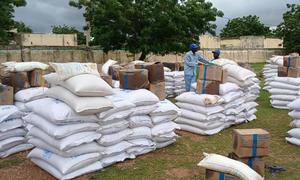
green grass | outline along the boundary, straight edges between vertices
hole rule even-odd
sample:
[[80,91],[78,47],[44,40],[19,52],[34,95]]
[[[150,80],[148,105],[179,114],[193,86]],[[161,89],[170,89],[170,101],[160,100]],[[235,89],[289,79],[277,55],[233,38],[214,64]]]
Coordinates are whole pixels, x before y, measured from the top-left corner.
[[[147,155],[138,158],[133,160],[106,168],[101,172],[92,175],[91,179],[164,179],[180,179],[176,173],[171,174],[177,170],[186,170],[188,175],[183,177],[182,179],[204,179],[204,175],[202,170],[195,165],[203,158],[202,152],[215,153],[226,155],[232,151],[232,130],[235,128],[263,128],[270,132],[272,137],[270,149],[270,155],[263,160],[269,165],[278,165],[287,169],[287,171],[273,176],[266,172],[266,179],[280,180],[281,179],[300,179],[300,147],[289,144],[285,142],[286,133],[289,129],[288,124],[289,126],[290,119],[287,115],[288,111],[275,109],[270,106],[269,99],[270,94],[262,90],[257,101],[259,105],[257,115],[257,120],[250,123],[240,125],[229,128],[216,135],[203,137],[189,134],[185,134],[179,138],[177,142],[173,145],[164,149],[156,151]],[[253,64],[252,67],[261,79],[261,71],[264,64]]]
[[17,157],[11,156],[13,157],[6,158],[4,159],[0,159],[0,170],[3,169],[11,168],[11,167],[20,165],[20,164],[24,162],[24,159]]

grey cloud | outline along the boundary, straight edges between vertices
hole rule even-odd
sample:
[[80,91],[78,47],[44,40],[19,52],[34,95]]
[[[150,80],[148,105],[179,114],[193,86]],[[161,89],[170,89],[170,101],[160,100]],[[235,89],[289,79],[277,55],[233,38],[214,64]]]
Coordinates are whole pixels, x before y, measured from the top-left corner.
[[35,32],[40,32],[47,33],[51,32],[52,26],[55,25],[62,25],[64,24],[76,27],[77,29],[82,30],[85,23],[84,18],[82,14],[84,10],[79,10],[73,7],[69,6],[69,0],[27,0],[27,6],[19,8],[16,8],[15,13],[15,20],[22,21],[26,24],[30,26]]
[[220,18],[215,22],[218,26],[217,31],[220,32],[220,31],[225,25],[228,21],[228,19],[225,19],[227,18],[231,19],[237,17],[251,15],[256,15],[260,17],[260,19],[265,25],[270,26],[276,26],[282,22],[282,15],[287,9],[286,4],[290,3],[291,4],[299,4],[300,0],[209,0],[217,9],[222,10],[224,14],[224,18]]
[[[65,24],[74,26],[81,31],[85,23],[83,15],[82,17],[83,10],[79,10],[68,5],[69,0],[27,0],[27,7],[17,8],[15,14],[15,18],[16,20],[25,22],[28,25],[32,27],[35,32],[51,32],[51,26],[56,25],[61,25]],[[292,3],[299,4],[300,0],[207,0],[212,2],[215,7],[224,12],[224,18],[218,18],[216,22],[218,26],[217,33],[224,27],[228,20],[226,18],[232,18],[249,15],[258,15],[261,19],[263,23],[269,26],[275,26],[279,24],[282,20],[282,15],[286,10],[286,3]]]

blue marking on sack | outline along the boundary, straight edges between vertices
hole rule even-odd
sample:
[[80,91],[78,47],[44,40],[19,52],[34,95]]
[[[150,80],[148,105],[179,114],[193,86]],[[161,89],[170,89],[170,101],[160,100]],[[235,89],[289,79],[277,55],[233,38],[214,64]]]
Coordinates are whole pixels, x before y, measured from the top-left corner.
[[291,56],[288,56],[288,67],[292,66],[291,65]]

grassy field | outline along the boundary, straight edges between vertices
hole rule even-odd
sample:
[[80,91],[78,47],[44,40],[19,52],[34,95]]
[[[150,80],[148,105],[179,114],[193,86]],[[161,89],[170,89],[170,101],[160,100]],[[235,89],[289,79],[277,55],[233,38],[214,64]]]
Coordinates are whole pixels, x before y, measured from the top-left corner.
[[[269,165],[278,165],[284,167],[287,171],[276,175],[266,174],[266,179],[292,179],[300,179],[300,147],[289,144],[285,142],[286,133],[289,129],[289,125],[290,119],[287,115],[288,111],[284,110],[279,110],[271,108],[269,101],[269,93],[262,91],[258,100],[259,105],[257,115],[257,120],[250,123],[232,127],[223,131],[217,135],[211,136],[200,136],[188,133],[179,132],[180,137],[176,143],[168,147],[140,157],[134,160],[129,160],[123,163],[116,164],[101,171],[82,177],[81,179],[103,179],[107,180],[114,179],[130,180],[137,179],[204,179],[204,170],[196,166],[199,161],[203,158],[203,152],[212,153],[216,153],[226,155],[232,151],[232,139],[231,135],[234,128],[263,128],[269,131],[272,137],[271,144],[270,155],[263,160]],[[25,155],[16,155],[0,161],[0,180],[1,178],[1,173],[14,172],[12,169],[22,166],[26,167],[31,165],[35,172],[40,173],[40,169],[30,163],[26,160]],[[253,64],[252,67],[259,76],[262,68],[264,64]],[[47,176],[49,178],[42,178],[47,180],[51,177]],[[22,178],[26,179],[27,177]]]

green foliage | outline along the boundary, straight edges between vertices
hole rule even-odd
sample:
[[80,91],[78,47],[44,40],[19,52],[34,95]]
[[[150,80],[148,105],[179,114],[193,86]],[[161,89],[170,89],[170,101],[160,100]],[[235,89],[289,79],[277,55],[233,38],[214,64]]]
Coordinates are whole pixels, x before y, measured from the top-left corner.
[[60,26],[53,26],[52,29],[52,33],[57,34],[77,34],[77,37],[78,45],[84,45],[86,41],[85,37],[83,32],[78,31],[75,27],[73,27],[66,25],[62,25],[64,26],[58,25]]
[[287,50],[289,52],[296,52],[294,51],[300,52],[300,5],[292,4],[288,4],[287,6],[289,10],[285,13],[283,14],[283,18],[284,22],[279,25],[276,32],[277,32],[278,35],[284,39],[284,46]]
[[267,35],[270,33],[270,29],[260,22],[259,17],[255,15],[254,16],[250,15],[248,16],[246,16],[235,18],[229,21],[228,22],[225,27],[221,30],[221,32],[220,36],[223,37],[236,37],[252,35]]
[[15,22],[14,27],[17,28],[18,33],[32,33],[32,29],[24,24],[24,22]]
[[0,3],[0,44],[4,44],[8,43],[9,39],[9,35],[8,31],[14,28],[14,22],[13,18],[14,8],[17,7],[24,6],[26,5],[26,1],[24,0],[1,0]]
[[93,44],[102,46],[105,51],[121,49],[128,50],[133,53],[143,52],[143,54],[147,54],[151,52],[155,53],[164,54],[170,52],[183,52],[187,50],[188,44],[199,41],[199,35],[207,32],[215,35],[216,25],[210,22],[215,21],[217,16],[223,16],[222,12],[213,7],[211,3],[204,0],[189,0],[185,1],[171,0],[137,0],[133,1],[125,0],[92,0],[89,2],[83,0],[79,3],[69,3],[77,8],[87,7],[85,15],[87,21],[91,22],[92,35],[94,38]]

